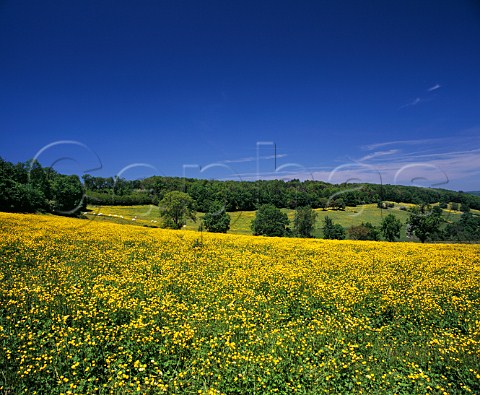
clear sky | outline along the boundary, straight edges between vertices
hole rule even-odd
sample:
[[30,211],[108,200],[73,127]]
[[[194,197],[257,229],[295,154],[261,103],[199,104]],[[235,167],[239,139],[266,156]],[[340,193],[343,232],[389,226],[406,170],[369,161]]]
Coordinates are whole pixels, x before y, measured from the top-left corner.
[[464,0],[442,1],[254,1],[60,0],[54,1],[0,0],[0,156],[14,163],[36,157],[45,166],[52,165],[61,172],[135,178],[157,174],[221,179],[298,178],[342,182],[350,180],[444,187],[449,189],[480,190],[480,2]]

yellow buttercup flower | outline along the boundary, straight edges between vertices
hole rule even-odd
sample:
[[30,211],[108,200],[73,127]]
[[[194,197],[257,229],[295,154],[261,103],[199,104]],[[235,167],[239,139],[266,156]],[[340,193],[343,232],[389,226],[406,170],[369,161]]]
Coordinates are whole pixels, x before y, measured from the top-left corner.
[[62,393],[146,394],[311,393],[480,393],[478,361],[480,346],[480,247],[476,245],[394,243],[270,238],[205,233],[200,247],[197,232],[154,229],[44,215],[0,214],[0,369],[0,390],[6,393]]

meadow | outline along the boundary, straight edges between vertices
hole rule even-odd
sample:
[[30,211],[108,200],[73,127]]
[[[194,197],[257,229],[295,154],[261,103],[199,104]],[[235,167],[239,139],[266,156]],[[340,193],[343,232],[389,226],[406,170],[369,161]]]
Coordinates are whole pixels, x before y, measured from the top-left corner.
[[0,213],[0,394],[422,394],[479,394],[480,390],[480,245],[463,245],[287,239],[177,231],[51,216]]
[[[400,209],[402,207],[410,207],[410,204],[401,204],[395,203],[393,208],[386,210],[377,208],[377,204],[368,204],[355,207],[346,207],[345,211],[339,210],[328,210],[316,209],[317,219],[314,231],[313,236],[319,238],[323,237],[322,229],[325,216],[329,216],[332,220],[347,229],[351,226],[355,225],[359,225],[363,222],[369,222],[376,226],[380,226],[383,218],[391,212],[405,225],[409,213]],[[161,222],[160,215],[158,206],[150,205],[141,205],[137,206],[88,206],[89,210],[86,215],[86,217],[93,220],[127,224],[140,225],[150,227],[161,227]],[[250,226],[251,222],[255,217],[255,211],[239,211],[229,213],[231,220],[231,226],[228,233],[233,234],[251,235],[252,233]],[[447,221],[458,221],[462,213],[457,211],[444,210],[444,219]],[[198,230],[199,224],[204,214],[198,213],[196,222],[189,220],[186,226],[186,230]],[[288,216],[293,227],[293,221],[296,210],[286,209],[282,209]],[[401,229],[400,241],[404,241],[408,240],[405,233],[406,226]],[[472,212],[478,213],[475,209]]]

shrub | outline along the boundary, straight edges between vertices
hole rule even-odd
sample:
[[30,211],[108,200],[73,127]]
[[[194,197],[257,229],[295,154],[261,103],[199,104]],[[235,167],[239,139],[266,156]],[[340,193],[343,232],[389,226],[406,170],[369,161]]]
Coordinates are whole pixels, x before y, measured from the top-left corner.
[[287,215],[274,206],[275,205],[267,204],[263,205],[257,210],[255,219],[252,221],[251,226],[254,235],[277,236],[284,236],[287,231],[287,226],[289,222]]

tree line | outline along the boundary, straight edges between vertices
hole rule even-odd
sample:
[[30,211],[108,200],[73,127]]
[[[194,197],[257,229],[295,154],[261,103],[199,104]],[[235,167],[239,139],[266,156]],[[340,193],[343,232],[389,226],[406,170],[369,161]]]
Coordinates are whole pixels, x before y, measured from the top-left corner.
[[[449,222],[443,217],[444,210],[438,205],[432,206],[423,204],[409,209],[409,216],[406,222],[406,233],[409,238],[415,237],[423,243],[427,241],[480,241],[480,217],[472,214],[468,211],[464,212],[458,222]],[[251,229],[254,235],[281,237],[297,237],[312,238],[318,213],[308,206],[296,207],[294,216],[293,227],[286,213],[282,211],[273,204],[265,204],[259,207],[254,218],[251,223]],[[348,232],[349,239],[378,241],[382,239],[392,242],[399,239],[403,224],[393,213],[389,213],[382,221],[378,227],[368,222],[345,229],[339,224],[335,224],[329,216],[325,217],[322,229],[324,239],[345,239]],[[195,201],[186,192],[172,191],[167,193],[159,203],[160,213],[163,220],[163,226],[167,228],[180,229],[186,224],[188,219],[196,221]],[[206,213],[198,229],[213,232],[228,232],[230,225],[230,216],[220,202],[215,202]]]
[[43,167],[35,161],[14,164],[4,160],[0,156],[0,211],[15,212],[47,212],[64,215],[78,215],[81,211],[86,209],[86,201],[84,197],[84,188],[79,177],[75,175],[68,175],[60,174],[50,167]]
[[288,181],[278,180],[234,181],[226,181],[155,176],[139,180],[128,180],[112,177],[96,177],[86,174],[83,178],[88,203],[102,205],[158,204],[169,191],[181,191],[187,193],[195,200],[198,212],[207,212],[212,202],[222,202],[227,211],[253,211],[265,204],[271,204],[278,208],[287,208],[294,209],[298,207],[326,208],[342,210],[347,206],[353,207],[358,205],[376,203],[387,201],[409,203],[418,205],[440,203],[444,205],[452,202],[456,204],[474,209],[480,209],[480,197],[467,193],[441,189],[396,185],[362,184],[330,184],[322,181],[300,180],[296,179]]
[[[86,204],[115,205],[155,204],[160,205],[165,227],[179,228],[183,225],[184,217],[198,211],[206,213],[201,226],[209,231],[226,232],[229,228],[230,221],[227,211],[256,211],[256,217],[252,224],[252,233],[261,235],[311,237],[316,218],[314,208],[342,210],[349,206],[372,203],[377,203],[379,208],[388,208],[390,202],[412,203],[417,206],[411,210],[407,224],[407,236],[418,238],[422,242],[435,240],[480,241],[480,218],[470,213],[470,209],[480,209],[480,197],[466,193],[447,190],[395,185],[360,184],[331,184],[320,181],[306,181],[292,180],[226,181],[154,176],[138,180],[128,180],[116,177],[94,177],[88,174],[82,176],[83,184],[78,176],[60,174],[50,167],[43,167],[35,161],[14,164],[0,158],[0,210],[15,212],[47,212],[64,215],[78,215],[86,209]],[[327,217],[323,229],[324,238],[343,239],[348,234],[349,238],[361,240],[379,240],[381,234],[387,241],[399,239],[399,221],[390,213],[378,228],[368,223],[345,229]],[[442,209],[448,206],[463,211],[460,221],[448,223],[442,217]],[[292,227],[282,208],[296,209]],[[181,203],[171,215],[167,212],[179,199]],[[176,198],[169,202],[174,194]]]

